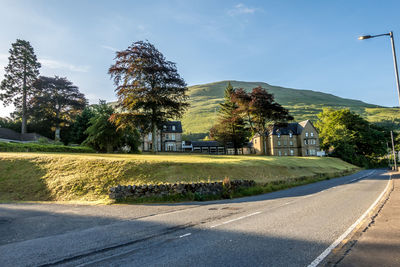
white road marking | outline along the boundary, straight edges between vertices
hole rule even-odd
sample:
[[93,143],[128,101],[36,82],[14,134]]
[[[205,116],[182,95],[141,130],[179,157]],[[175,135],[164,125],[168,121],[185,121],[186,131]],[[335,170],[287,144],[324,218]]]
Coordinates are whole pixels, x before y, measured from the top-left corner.
[[186,233],[186,234],[179,236],[179,238],[183,238],[184,237],[189,236],[192,234],[190,233]]
[[213,228],[226,224],[236,221],[252,216],[262,213],[260,212],[256,212],[243,216],[227,221],[224,222],[216,225],[211,226],[210,228]]
[[338,245],[356,228],[368,214],[378,203],[383,196],[386,192],[388,190],[391,179],[391,175],[390,173],[390,177],[385,188],[375,201],[359,219],[352,225],[337,239],[324,251],[311,263],[307,266],[310,267],[315,267],[325,259],[337,245]]
[[375,171],[372,171],[367,174],[358,178],[353,179],[348,182],[351,183],[365,178],[373,174]]

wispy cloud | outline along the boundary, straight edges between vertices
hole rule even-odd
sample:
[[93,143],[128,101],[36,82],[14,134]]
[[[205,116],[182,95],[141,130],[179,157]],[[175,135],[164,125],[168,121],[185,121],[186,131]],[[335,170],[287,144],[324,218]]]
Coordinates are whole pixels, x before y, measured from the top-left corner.
[[107,50],[109,50],[113,52],[117,52],[118,50],[116,48],[106,45],[101,45],[101,47]]
[[44,67],[51,69],[64,69],[75,72],[88,72],[90,68],[89,66],[83,66],[75,65],[68,63],[51,59],[43,59],[43,58],[38,60],[42,65]]
[[231,16],[233,16],[241,14],[253,14],[260,9],[256,8],[247,6],[242,3],[238,3],[240,4],[235,5],[232,9],[228,10],[228,14]]

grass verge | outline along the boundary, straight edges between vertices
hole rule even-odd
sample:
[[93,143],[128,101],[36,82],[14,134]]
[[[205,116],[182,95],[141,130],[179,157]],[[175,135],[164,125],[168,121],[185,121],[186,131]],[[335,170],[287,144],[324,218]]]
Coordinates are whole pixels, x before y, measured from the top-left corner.
[[[0,153],[0,202],[21,201],[54,201],[109,202],[108,193],[109,188],[118,185],[130,185],[172,183],[183,182],[207,182],[222,181],[226,176],[232,180],[239,179],[255,180],[257,184],[264,185],[271,183],[281,183],[303,177],[341,176],[345,173],[359,170],[359,168],[335,158],[319,158],[247,156],[220,156],[176,154],[144,155],[109,154],[49,153]],[[172,197],[170,201],[198,200],[193,195],[188,198],[178,199]],[[168,201],[168,199],[161,199],[161,201]],[[247,193],[243,192],[239,194],[245,195]]]

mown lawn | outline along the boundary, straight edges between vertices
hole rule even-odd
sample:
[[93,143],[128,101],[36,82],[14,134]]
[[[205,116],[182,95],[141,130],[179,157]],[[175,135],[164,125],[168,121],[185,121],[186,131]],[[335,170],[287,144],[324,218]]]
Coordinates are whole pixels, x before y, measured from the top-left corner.
[[134,184],[150,184],[183,182],[214,181],[219,181],[226,177],[232,179],[252,179],[261,184],[271,181],[302,177],[307,177],[323,175],[331,177],[340,175],[358,168],[335,158],[320,158],[245,156],[223,156],[176,154],[144,155],[110,154],[44,153],[8,153],[0,153],[0,201],[88,201],[103,201],[108,199],[108,189],[119,184],[123,185]]

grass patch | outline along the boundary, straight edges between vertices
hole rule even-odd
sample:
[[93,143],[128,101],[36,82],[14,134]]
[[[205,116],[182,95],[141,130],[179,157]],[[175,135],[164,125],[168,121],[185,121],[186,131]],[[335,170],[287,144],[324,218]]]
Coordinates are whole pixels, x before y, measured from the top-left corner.
[[[335,158],[299,157],[232,156],[169,154],[152,155],[116,154],[42,153],[0,153],[0,202],[14,201],[108,201],[108,191],[110,187],[121,185],[131,185],[185,182],[208,182],[221,181],[228,176],[231,180],[240,179],[254,180],[259,184],[291,180],[301,177],[314,177],[323,175],[340,176],[343,172],[360,170],[359,168]],[[163,199],[153,201],[182,201],[173,197],[169,200]],[[195,196],[190,196],[182,200],[194,200]]]

